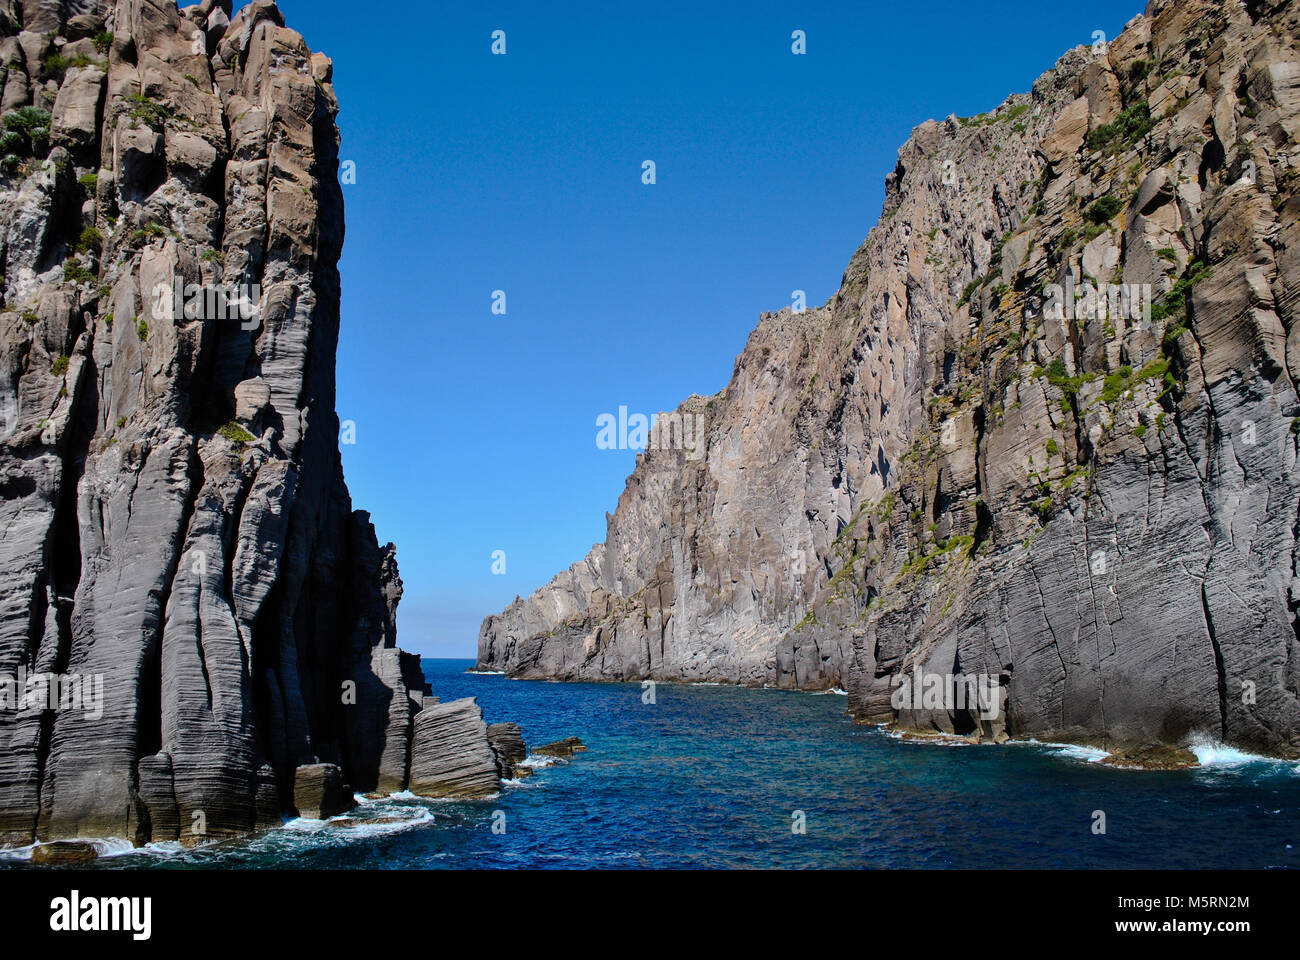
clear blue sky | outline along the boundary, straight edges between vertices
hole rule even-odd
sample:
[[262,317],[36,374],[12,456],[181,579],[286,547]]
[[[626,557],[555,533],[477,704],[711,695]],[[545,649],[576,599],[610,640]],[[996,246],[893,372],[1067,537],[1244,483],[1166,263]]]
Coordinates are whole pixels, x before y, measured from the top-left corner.
[[[543,584],[600,540],[636,454],[596,448],[596,417],[624,406],[647,414],[674,408],[686,395],[720,391],[760,312],[785,306],[798,288],[816,305],[833,295],[848,260],[879,216],[884,180],[911,128],[927,119],[979,114],[1028,87],[1066,50],[1102,30],[1111,38],[1144,6],[1137,0],[1051,4],[1019,0],[989,7],[975,3],[400,3],[387,0],[280,0],[287,23],[334,60],[345,159],[356,161],[358,183],[344,187],[348,233],[343,258],[343,328],[338,364],[340,418],[357,422],[357,443],[341,449],[354,504],[372,512],[381,542],[395,540],[406,590],[398,621],[401,646],[427,656],[473,656],[481,618]],[[790,53],[794,29],[807,32],[807,55]],[[491,55],[491,33],[506,31],[506,56]],[[641,184],[642,161],[655,161],[657,184]],[[492,314],[492,293],[505,290],[507,315]],[[506,553],[506,575],[491,573],[495,550]]]

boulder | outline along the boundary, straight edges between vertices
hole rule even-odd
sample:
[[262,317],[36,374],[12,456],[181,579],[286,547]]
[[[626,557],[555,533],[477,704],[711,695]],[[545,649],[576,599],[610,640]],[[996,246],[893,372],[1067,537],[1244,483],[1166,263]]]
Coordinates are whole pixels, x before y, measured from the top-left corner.
[[499,774],[502,779],[510,779],[514,778],[515,765],[527,757],[527,748],[522,736],[520,724],[507,722],[489,725],[487,731],[490,744],[497,758]]
[[41,865],[64,865],[84,863],[98,859],[99,851],[92,843],[84,841],[54,841],[36,846],[31,857],[31,863]]
[[321,820],[347,812],[355,807],[355,798],[346,789],[342,770],[336,765],[327,762],[300,766],[295,770],[294,793],[294,804],[301,818]]
[[94,148],[97,142],[106,76],[104,72],[92,65],[81,69],[74,68],[69,70],[59,90],[52,113],[51,132],[51,143],[65,147],[75,156],[94,160]]
[[264,379],[257,377],[243,381],[236,386],[234,392],[235,406],[235,417],[242,423],[253,424],[270,402],[272,392]]
[[1115,747],[1100,762],[1107,765],[1132,769],[1162,771],[1186,769],[1199,766],[1199,760],[1191,751],[1179,746],[1149,742],[1127,744]]
[[90,13],[78,13],[69,17],[64,32],[68,39],[74,41],[93,38],[104,30],[105,25],[103,17]]
[[562,740],[549,743],[534,749],[533,753],[537,755],[564,758],[572,757],[575,753],[588,751],[586,746],[578,737],[569,737]]
[[446,703],[426,704],[414,721],[411,755],[409,789],[420,796],[469,798],[484,797],[497,793],[501,787],[497,757],[488,738],[488,730],[476,701],[472,697]]
[[1087,96],[1077,99],[1064,109],[1052,129],[1042,143],[1042,152],[1049,162],[1055,165],[1076,154],[1082,145],[1089,128],[1090,109]]

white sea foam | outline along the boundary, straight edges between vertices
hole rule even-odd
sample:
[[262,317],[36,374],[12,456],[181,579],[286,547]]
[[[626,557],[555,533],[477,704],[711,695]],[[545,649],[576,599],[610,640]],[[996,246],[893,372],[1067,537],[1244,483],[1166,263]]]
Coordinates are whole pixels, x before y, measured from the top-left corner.
[[939,747],[966,747],[978,745],[963,737],[941,733],[927,734],[918,734],[913,732],[896,729],[885,724],[881,724],[876,727],[887,737],[904,743],[924,745]]
[[120,841],[121,846],[115,842],[114,847],[110,852],[100,851],[100,857],[148,857],[162,859],[183,858],[196,851],[201,851],[204,847],[212,845],[211,842],[188,848],[177,841],[163,841],[151,842],[139,847],[133,847],[124,841]]
[[[435,816],[428,806],[389,802],[395,800],[428,800],[407,791],[389,797],[372,798],[356,795],[358,806],[350,813],[323,820],[314,820],[297,817],[288,819],[279,827],[247,838],[248,849],[277,849],[292,837],[295,844],[304,842],[314,845],[324,842],[334,843],[398,833],[434,821]],[[217,845],[215,840],[191,848],[175,841],[152,842],[137,848],[123,838],[84,838],[83,842],[93,844],[100,858],[113,858],[129,856],[163,859],[190,859]],[[0,849],[0,862],[30,861],[41,843],[23,847]]]
[[159,841],[149,843],[131,852],[138,855],[150,855],[165,858],[181,856],[187,853],[187,848],[178,841]]
[[526,766],[535,769],[541,769],[555,765],[561,762],[560,758],[545,756],[530,756],[525,759],[516,763],[516,766]]
[[833,688],[825,690],[816,691],[812,694],[817,696],[826,695],[847,696],[847,691],[839,688]]
[[1275,765],[1290,769],[1300,776],[1300,763],[1264,756],[1252,754],[1224,744],[1206,736],[1194,737],[1187,747],[1196,756],[1201,766],[1209,768],[1236,768],[1251,764]]
[[118,856],[134,852],[137,848],[128,840],[121,838],[98,838],[90,841],[95,847],[101,858]]
[[1107,758],[1111,754],[1104,749],[1083,745],[1062,743],[1050,741],[1040,741],[1033,738],[1017,738],[1006,741],[1005,746],[1025,746],[1039,749],[1059,758],[1091,763],[1097,763]]
[[[411,808],[411,816],[402,818],[390,817],[384,822],[366,822],[362,820],[356,825],[346,829],[332,828],[341,836],[375,837],[401,832],[420,825],[435,821],[435,816],[427,807]],[[345,818],[340,819],[350,821],[356,818]]]
[[[323,820],[295,818],[284,824],[281,832],[327,836],[343,839],[350,837],[374,837],[400,832],[421,824],[432,822],[435,818],[431,810],[423,806],[394,806],[387,808],[373,808],[362,816],[346,814]],[[371,821],[367,818],[372,817],[377,818]]]
[[[94,847],[99,857],[103,858],[119,856],[135,852],[136,848],[127,840],[123,838],[79,838],[78,842],[87,843]],[[44,844],[38,842],[22,847],[0,849],[0,860],[13,861],[30,861],[38,848]]]
[[[1208,737],[1195,737],[1186,748],[1195,755],[1201,768],[1233,769],[1252,764],[1276,765],[1288,768],[1300,776],[1300,763],[1252,754],[1223,744]],[[1029,739],[1012,742],[1042,747],[1061,757],[1094,763],[1105,759],[1110,755],[1108,751],[1088,746],[1043,742]]]
[[1059,757],[1091,763],[1097,763],[1109,757],[1110,753],[1104,749],[1083,745],[1036,741],[1032,739],[1024,742],[1038,746]]
[[459,804],[484,800],[493,800],[500,798],[500,793],[496,792],[470,798],[464,797],[435,797],[416,794],[409,791],[404,791],[390,795],[394,798],[417,801],[421,803],[448,804]]
[[1268,760],[1266,758],[1252,755],[1228,746],[1208,741],[1190,743],[1189,748],[1202,767],[1215,766],[1239,766],[1249,763]]

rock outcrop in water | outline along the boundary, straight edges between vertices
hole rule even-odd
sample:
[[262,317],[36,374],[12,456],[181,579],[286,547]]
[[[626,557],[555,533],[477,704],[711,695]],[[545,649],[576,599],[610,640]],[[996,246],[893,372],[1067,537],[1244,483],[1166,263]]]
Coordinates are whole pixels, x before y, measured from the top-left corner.
[[410,789],[421,795],[444,797],[484,797],[496,792],[501,784],[497,755],[489,739],[489,733],[480,709],[473,699],[467,698],[451,702],[427,705],[415,718],[415,733],[410,764]]
[[[600,546],[541,590],[483,622],[478,666],[524,677],[712,681],[815,689],[845,686],[855,717],[921,731],[1081,740],[1101,744],[1178,743],[1197,734],[1284,756],[1300,756],[1300,481],[1297,477],[1300,356],[1300,7],[1293,3],[1154,0],[1115,41],[1070,51],[1032,87],[982,116],[921,124],[900,151],[879,222],[850,262],[839,292],[821,308],[762,316],[722,393],[689,400],[678,413],[705,417],[704,439],[690,452],[655,443],[639,460]],[[992,712],[934,697],[897,700],[904,677],[992,677],[1006,701]]]
[[519,763],[527,758],[528,750],[522,735],[522,728],[517,723],[501,723],[490,725],[487,729],[487,735],[496,759],[499,776],[503,781],[515,778]]
[[[327,814],[349,804],[352,791],[394,792],[410,785],[412,755],[424,763],[449,741],[423,741],[425,684],[416,659],[396,647],[395,612],[402,590],[391,545],[380,548],[367,514],[353,511],[338,454],[334,364],[340,321],[338,260],[345,233],[331,62],[287,28],[274,3],[256,0],[231,20],[230,0],[177,9],[174,0],[118,0],[114,3],[0,0],[0,267],[3,273],[0,331],[0,843],[103,835],[190,843],[278,823],[285,812]],[[102,682],[96,709],[31,703],[30,688],[2,680],[40,674]],[[457,748],[493,758],[485,730]]]

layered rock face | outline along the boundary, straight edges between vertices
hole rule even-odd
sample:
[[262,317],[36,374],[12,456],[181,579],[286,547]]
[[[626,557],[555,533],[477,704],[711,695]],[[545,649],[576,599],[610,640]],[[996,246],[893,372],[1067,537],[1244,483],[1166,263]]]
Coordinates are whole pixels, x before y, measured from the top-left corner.
[[416,658],[397,649],[394,617],[401,590],[392,544],[381,549],[367,515],[353,510],[338,456],[334,365],[339,326],[338,256],[345,236],[331,63],[286,27],[273,2],[253,2],[231,21],[229,0],[177,9],[174,0],[120,0],[114,3],[0,0],[0,76],[4,129],[0,143],[0,262],[4,271],[0,318],[0,678],[43,673],[102,681],[102,702],[93,710],[0,700],[0,842],[102,835],[189,842],[247,831],[294,811],[296,787],[307,810],[334,809],[357,791],[394,791],[407,787],[414,730],[426,689]]
[[[846,687],[855,717],[918,730],[989,736],[1037,736],[1101,743],[1176,743],[1198,734],[1282,756],[1300,756],[1300,536],[1296,376],[1300,374],[1300,54],[1295,3],[1156,0],[1112,42],[1071,50],[1032,87],[984,116],[923,123],[899,152],[880,221],[851,260],[838,293],[819,309],[762,316],[722,393],[679,410],[705,416],[705,440],[692,454],[651,443],[609,520],[607,541],[536,593],[483,622],[478,667],[534,678],[711,681],[804,688]],[[991,719],[969,704],[895,698],[905,676],[990,677],[1006,697]]]
[[451,797],[475,797],[488,795],[499,787],[500,773],[497,754],[489,738],[489,730],[475,701],[467,698],[443,704],[431,704],[415,717],[415,741],[410,764],[410,790],[421,795]]

